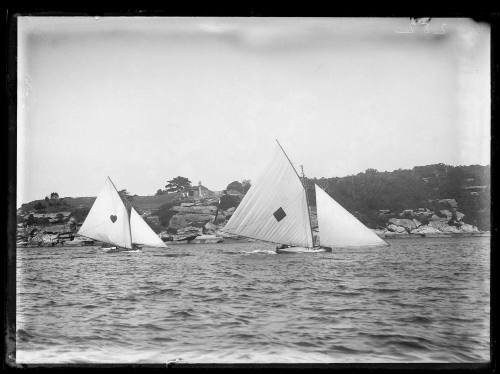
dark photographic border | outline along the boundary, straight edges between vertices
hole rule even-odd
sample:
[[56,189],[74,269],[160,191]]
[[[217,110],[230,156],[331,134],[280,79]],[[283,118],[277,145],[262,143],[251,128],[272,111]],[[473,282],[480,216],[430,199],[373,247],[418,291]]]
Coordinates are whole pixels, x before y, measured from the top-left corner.
[[[1,204],[5,204],[6,220],[5,240],[6,248],[2,251],[4,291],[3,305],[4,349],[2,368],[7,369],[67,369],[76,370],[94,368],[119,369],[130,368],[134,370],[141,368],[153,369],[178,368],[226,368],[245,369],[249,368],[322,369],[330,369],[339,372],[361,371],[382,372],[401,370],[412,372],[426,371],[491,372],[498,370],[496,356],[497,347],[496,340],[498,327],[494,320],[497,308],[497,294],[495,264],[498,256],[495,252],[497,231],[493,192],[491,198],[491,214],[490,275],[490,363],[397,363],[281,364],[194,364],[180,363],[146,364],[77,364],[19,364],[15,363],[16,339],[16,206],[17,104],[17,17],[22,16],[175,16],[286,16],[331,17],[335,16],[406,17],[425,15],[436,17],[465,17],[489,23],[491,27],[491,159],[492,175],[495,176],[495,164],[493,160],[498,153],[495,134],[499,98],[497,94],[499,65],[497,41],[500,27],[500,14],[498,10],[479,8],[447,10],[434,7],[426,9],[403,10],[396,7],[388,8],[384,11],[380,6],[369,8],[356,8],[356,3],[341,9],[315,9],[308,8],[264,9],[249,5],[244,9],[219,8],[191,9],[150,10],[138,9],[118,9],[107,11],[84,8],[79,10],[17,9],[4,9],[5,31],[6,83],[5,87],[7,99],[6,121],[4,127],[7,142],[3,148],[6,164],[6,190]],[[492,187],[496,185],[495,178],[492,178]]]

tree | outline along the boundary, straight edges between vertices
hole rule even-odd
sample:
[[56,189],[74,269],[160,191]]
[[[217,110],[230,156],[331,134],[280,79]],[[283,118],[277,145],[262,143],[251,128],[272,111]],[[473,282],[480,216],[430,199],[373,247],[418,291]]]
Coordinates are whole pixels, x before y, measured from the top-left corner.
[[69,221],[69,230],[72,231],[76,231],[77,229],[77,223],[75,218],[73,217],[71,217]]
[[243,188],[243,193],[247,194],[245,193],[250,189],[251,185],[251,181],[248,179],[243,179],[241,183]]
[[25,225],[31,225],[35,224],[35,220],[33,214],[29,214],[29,215],[25,223],[27,224]]
[[125,203],[129,203],[129,204],[133,202],[134,198],[126,189],[122,189],[124,190],[120,190],[119,193],[120,196]]
[[81,207],[83,208],[78,208],[74,209],[71,215],[75,222],[83,222],[88,214],[90,210],[90,207]]
[[50,199],[59,199],[59,196],[57,192],[52,192],[50,195]]
[[156,213],[156,214],[159,218],[160,224],[160,226],[164,227],[168,227],[169,225],[170,220],[177,212],[171,209],[176,205],[177,205],[177,201],[172,201],[164,204],[160,206]]
[[155,196],[158,196],[164,194],[164,191],[162,189],[158,189],[156,192]]
[[178,176],[168,181],[165,187],[167,192],[180,192],[190,187],[191,185],[191,181],[187,178],[180,176]]
[[34,206],[33,208],[37,211],[39,211],[45,209],[45,207],[41,202],[37,202]]
[[226,210],[232,207],[237,207],[240,201],[237,197],[225,194],[220,197],[219,202],[218,208],[222,210]]
[[234,190],[243,193],[243,188],[242,183],[241,183],[238,181],[234,181],[227,185],[226,190]]

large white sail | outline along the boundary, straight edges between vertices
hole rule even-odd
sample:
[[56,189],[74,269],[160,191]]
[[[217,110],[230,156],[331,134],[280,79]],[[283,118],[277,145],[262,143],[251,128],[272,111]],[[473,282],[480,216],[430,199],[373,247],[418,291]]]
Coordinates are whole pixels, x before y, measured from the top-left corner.
[[272,161],[261,177],[253,183],[226,225],[224,231],[235,234],[261,240],[290,245],[309,247],[313,246],[310,222],[305,190],[296,172],[281,149],[277,147]]
[[78,234],[86,237],[130,249],[131,247],[131,238],[129,216],[126,208],[110,178],[108,176],[104,187],[98,195],[93,205],[79,231]]
[[387,243],[378,236],[339,204],[322,189],[315,184],[317,213],[320,241],[320,246],[335,247],[347,247],[370,246],[387,245]]
[[134,208],[131,208],[130,221],[131,231],[132,243],[155,247],[161,247],[165,248],[167,247],[163,241],[159,237],[150,227],[137,212]]

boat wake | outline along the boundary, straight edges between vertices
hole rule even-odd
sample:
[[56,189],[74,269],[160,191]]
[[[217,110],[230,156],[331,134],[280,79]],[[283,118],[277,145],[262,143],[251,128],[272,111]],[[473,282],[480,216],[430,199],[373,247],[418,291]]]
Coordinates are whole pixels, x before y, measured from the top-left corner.
[[128,250],[113,249],[111,250],[104,248],[101,250],[105,253],[140,253],[142,252],[140,249]]
[[262,249],[257,249],[255,250],[249,251],[245,251],[242,253],[249,254],[260,254],[258,253],[267,254],[273,254],[273,255],[277,254],[274,250]]

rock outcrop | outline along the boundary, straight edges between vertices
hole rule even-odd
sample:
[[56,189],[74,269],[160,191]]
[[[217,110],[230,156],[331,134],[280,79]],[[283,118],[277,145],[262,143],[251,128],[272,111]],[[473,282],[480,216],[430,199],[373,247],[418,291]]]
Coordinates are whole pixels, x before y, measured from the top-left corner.
[[442,199],[438,201],[436,206],[441,208],[435,212],[426,208],[420,208],[416,210],[405,210],[398,216],[403,216],[408,218],[389,218],[385,228],[381,230],[377,230],[378,235],[384,237],[392,237],[412,234],[422,236],[430,235],[465,234],[474,234],[480,232],[477,227],[463,222],[464,214],[458,211],[458,205],[455,199]]
[[389,225],[387,227],[389,231],[393,231],[400,232],[403,230],[409,233],[419,227],[421,224],[418,220],[414,219],[402,219],[392,218],[388,221]]

